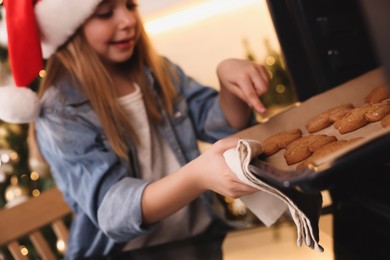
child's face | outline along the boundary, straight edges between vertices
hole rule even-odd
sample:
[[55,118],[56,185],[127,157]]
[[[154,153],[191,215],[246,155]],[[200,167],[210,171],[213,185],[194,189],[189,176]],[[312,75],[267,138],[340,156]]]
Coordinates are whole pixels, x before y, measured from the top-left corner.
[[134,0],[103,0],[99,5],[92,16],[85,22],[82,28],[83,32],[88,43],[97,53],[104,63],[112,64],[124,62],[132,56],[135,45],[138,39],[139,34],[138,25],[139,21],[137,9],[137,6]]

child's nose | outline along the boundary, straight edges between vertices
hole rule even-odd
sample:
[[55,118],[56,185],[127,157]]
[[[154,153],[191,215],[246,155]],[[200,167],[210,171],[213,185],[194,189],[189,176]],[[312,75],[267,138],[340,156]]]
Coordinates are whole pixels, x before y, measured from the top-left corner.
[[124,9],[120,9],[120,11],[118,11],[118,17],[120,24],[120,26],[125,27],[132,26],[136,24],[136,15],[134,11],[131,11],[126,8],[122,8]]

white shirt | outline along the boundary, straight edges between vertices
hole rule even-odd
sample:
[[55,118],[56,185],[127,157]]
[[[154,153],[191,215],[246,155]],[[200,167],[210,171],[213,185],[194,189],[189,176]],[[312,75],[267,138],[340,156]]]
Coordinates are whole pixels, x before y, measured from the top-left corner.
[[[118,98],[118,100],[128,113],[129,118],[133,124],[135,132],[141,143],[137,145],[138,159],[140,163],[141,174],[141,178],[150,181],[155,181],[174,172],[181,167],[171,149],[160,135],[155,127],[149,122],[142,94],[138,85],[136,85],[135,91],[125,96]],[[161,221],[154,227],[152,232],[141,236],[128,242],[123,250],[125,251],[156,244],[183,239],[195,235],[199,234],[207,228],[211,222],[211,218],[204,207],[199,201],[196,201],[188,206],[186,206],[171,216]]]

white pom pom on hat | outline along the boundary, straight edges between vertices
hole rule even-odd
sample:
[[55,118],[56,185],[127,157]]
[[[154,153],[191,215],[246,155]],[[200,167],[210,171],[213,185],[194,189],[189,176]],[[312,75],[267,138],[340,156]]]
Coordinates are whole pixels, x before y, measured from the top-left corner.
[[38,117],[40,110],[40,103],[38,98],[36,94],[31,89],[22,87],[22,88],[11,86],[7,86],[5,87],[0,87],[0,109],[1,107],[0,115],[2,120],[6,122],[13,123],[26,123],[31,121]]
[[14,78],[16,86],[0,87],[0,120],[12,123],[26,123],[34,121],[39,115],[41,105],[36,93],[27,87],[33,82],[38,75],[39,71],[43,68],[43,58],[48,58],[63,44],[71,37],[87,18],[91,16],[97,6],[102,0],[26,0],[22,1],[14,0],[4,0],[6,26],[7,32],[9,57],[12,74]]

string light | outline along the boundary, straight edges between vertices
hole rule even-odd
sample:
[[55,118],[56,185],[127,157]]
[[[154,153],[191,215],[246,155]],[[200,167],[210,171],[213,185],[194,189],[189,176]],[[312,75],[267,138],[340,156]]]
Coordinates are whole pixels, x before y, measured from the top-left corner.
[[38,189],[34,189],[32,192],[32,196],[34,197],[38,197],[41,193]]
[[39,73],[39,77],[41,78],[45,78],[46,76],[47,75],[45,70],[41,70]]
[[2,154],[1,157],[1,162],[5,164],[9,163],[11,159],[10,160],[10,155],[8,154]]
[[11,162],[12,161],[18,161],[19,157],[17,152],[12,152],[10,155]]
[[39,180],[39,174],[37,172],[33,171],[30,173],[30,178],[32,181],[36,181]]
[[275,91],[279,94],[282,94],[286,92],[286,87],[282,84],[278,84],[275,89],[277,90]]
[[4,137],[3,138],[7,136],[8,136],[8,132],[4,127],[0,127],[0,137]]
[[29,252],[27,248],[24,246],[20,246],[20,250],[22,254],[22,255],[27,256]]
[[66,249],[66,245],[64,241],[60,239],[59,239],[56,244],[56,247],[59,253],[60,252],[62,254],[64,254]]
[[268,56],[265,61],[268,66],[273,66],[276,62],[276,61],[275,57],[271,56]]

